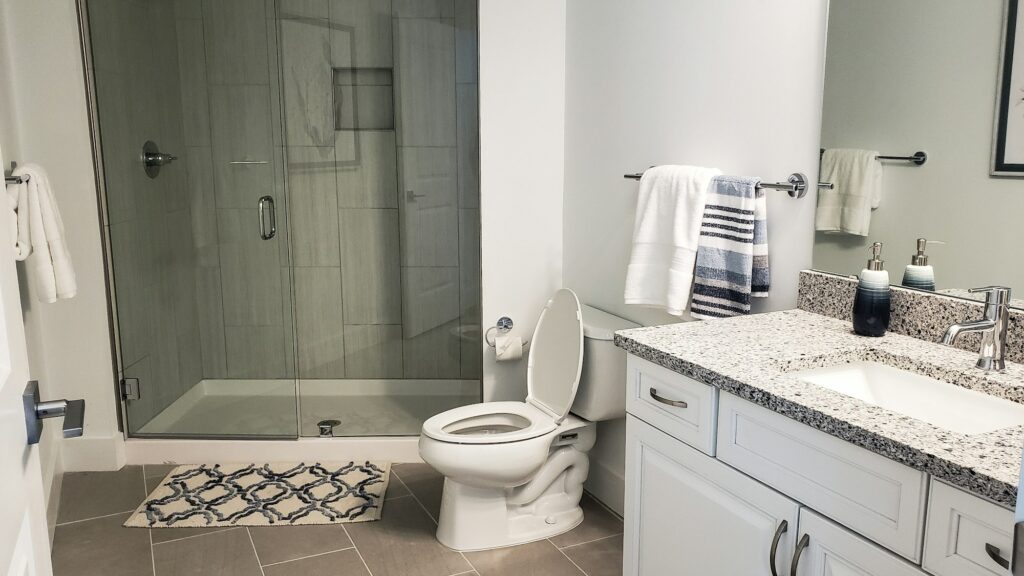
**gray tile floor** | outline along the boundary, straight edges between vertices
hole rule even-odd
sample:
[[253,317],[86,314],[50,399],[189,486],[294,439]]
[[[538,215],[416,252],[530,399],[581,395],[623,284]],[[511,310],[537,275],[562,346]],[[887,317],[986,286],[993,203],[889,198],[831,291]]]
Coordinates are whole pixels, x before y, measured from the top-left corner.
[[590,497],[584,496],[585,521],[577,529],[550,539],[505,549],[461,554],[444,547],[433,538],[444,479],[426,464],[395,464],[381,521],[320,526],[208,529],[154,529],[125,528],[120,525],[171,468],[167,466],[128,466],[117,472],[67,474],[64,480],[53,552],[54,576],[514,576],[621,576],[623,522]]

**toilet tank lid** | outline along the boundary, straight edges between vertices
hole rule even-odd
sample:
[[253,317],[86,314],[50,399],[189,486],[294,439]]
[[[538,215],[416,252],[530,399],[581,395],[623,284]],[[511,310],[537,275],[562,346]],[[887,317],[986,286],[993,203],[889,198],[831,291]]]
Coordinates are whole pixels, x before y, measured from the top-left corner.
[[612,340],[614,336],[614,332],[618,330],[640,327],[640,325],[625,319],[592,307],[587,305],[581,305],[584,336],[595,340]]

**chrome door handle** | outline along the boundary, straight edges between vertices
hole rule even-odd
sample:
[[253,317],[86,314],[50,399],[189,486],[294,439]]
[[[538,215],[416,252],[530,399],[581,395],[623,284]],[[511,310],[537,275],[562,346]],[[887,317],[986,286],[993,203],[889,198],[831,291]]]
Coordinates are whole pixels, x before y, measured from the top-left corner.
[[649,390],[650,397],[661,403],[671,406],[681,408],[688,408],[688,403],[684,401],[678,400],[672,400],[659,395],[657,392],[657,389],[652,387]]
[[165,153],[144,153],[144,162],[146,166],[163,166],[169,164],[177,159],[177,157],[171,154]]
[[989,543],[985,543],[985,548],[986,552],[990,558],[1004,569],[1009,570],[1010,568],[1010,562],[1006,559],[1002,557],[1001,552],[999,548]]
[[23,393],[23,405],[27,430],[28,444],[35,444],[39,442],[42,432],[44,419],[64,416],[62,429],[64,438],[79,437],[83,435],[84,425],[85,401],[80,399],[69,401],[64,399],[44,402],[40,401],[40,397],[38,381],[29,381]]
[[[267,195],[260,198],[258,202],[258,213],[260,229],[260,237],[264,240],[269,240],[275,237],[276,233],[276,210],[273,198],[272,196]],[[267,227],[267,214],[269,214],[269,230]]]
[[771,545],[769,562],[770,560],[770,567],[772,576],[778,576],[777,569],[777,552],[780,541],[784,533],[786,533],[788,529],[788,521],[783,519],[777,528]]
[[792,562],[790,576],[797,576],[799,562],[803,552],[809,544],[809,534],[804,534],[802,538],[800,539],[795,551],[794,557]]

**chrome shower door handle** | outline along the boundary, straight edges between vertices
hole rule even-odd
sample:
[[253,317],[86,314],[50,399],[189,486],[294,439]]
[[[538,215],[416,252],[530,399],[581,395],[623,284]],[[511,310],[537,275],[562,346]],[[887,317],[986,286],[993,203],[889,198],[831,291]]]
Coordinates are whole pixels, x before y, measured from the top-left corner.
[[[258,214],[260,229],[260,237],[264,240],[270,240],[276,236],[276,210],[273,197],[269,195],[265,195],[260,198],[258,202]],[[268,217],[269,219],[269,229],[268,226]]]
[[27,441],[29,445],[38,443],[41,437],[43,428],[43,420],[51,418],[63,417],[62,433],[64,438],[81,437],[84,431],[85,400],[69,400],[41,401],[38,381],[29,381],[23,393],[23,404],[27,433]]

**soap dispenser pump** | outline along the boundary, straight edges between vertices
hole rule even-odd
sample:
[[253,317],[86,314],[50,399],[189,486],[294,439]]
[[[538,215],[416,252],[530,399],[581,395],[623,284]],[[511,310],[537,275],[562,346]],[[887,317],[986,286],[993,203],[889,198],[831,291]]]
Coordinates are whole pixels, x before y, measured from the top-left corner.
[[930,241],[924,238],[917,238],[917,253],[912,255],[910,264],[906,266],[903,278],[901,284],[906,287],[930,291],[935,291],[935,280],[934,269],[928,262],[928,257],[925,252],[929,243],[934,244],[944,244],[940,241]]
[[888,273],[884,268],[884,262],[881,258],[882,243],[876,242],[871,246],[872,256],[865,269],[861,271],[856,290],[852,314],[854,332],[860,335],[872,337],[879,337],[884,335],[890,324],[890,282]]

